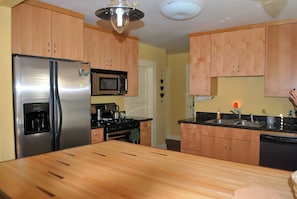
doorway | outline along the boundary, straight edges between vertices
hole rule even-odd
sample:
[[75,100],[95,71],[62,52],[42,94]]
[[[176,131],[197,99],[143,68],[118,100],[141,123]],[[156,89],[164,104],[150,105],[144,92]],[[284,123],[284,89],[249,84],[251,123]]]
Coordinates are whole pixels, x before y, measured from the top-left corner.
[[152,146],[156,146],[156,122],[154,118],[156,118],[156,105],[154,101],[156,93],[155,89],[156,87],[156,63],[151,61],[139,60],[138,85],[138,96],[132,97],[125,97],[124,104],[125,104],[126,114],[137,117],[142,117],[153,118],[152,123],[152,134],[151,136]]
[[186,67],[186,85],[185,100],[186,102],[185,106],[186,114],[186,118],[194,118],[195,116],[195,98],[194,96],[190,96],[190,92],[189,83],[190,75],[189,64],[187,64]]

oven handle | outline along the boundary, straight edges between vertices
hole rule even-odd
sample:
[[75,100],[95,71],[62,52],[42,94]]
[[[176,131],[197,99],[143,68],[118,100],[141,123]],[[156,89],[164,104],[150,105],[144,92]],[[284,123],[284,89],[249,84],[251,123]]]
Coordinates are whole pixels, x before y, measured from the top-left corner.
[[129,130],[123,130],[112,132],[106,133],[110,135],[109,136],[117,135],[121,135],[126,134],[124,135],[130,134],[130,130],[132,129],[127,129]]
[[116,136],[112,136],[108,138],[111,138],[108,140],[112,140],[126,137],[126,135],[120,135]]

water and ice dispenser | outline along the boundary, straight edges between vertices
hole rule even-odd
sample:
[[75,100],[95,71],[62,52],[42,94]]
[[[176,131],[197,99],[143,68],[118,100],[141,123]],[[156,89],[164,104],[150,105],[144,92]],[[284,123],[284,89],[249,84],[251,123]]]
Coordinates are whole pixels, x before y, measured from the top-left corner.
[[33,134],[38,133],[47,132],[50,130],[49,113],[49,103],[29,103],[23,105],[24,111],[24,133],[27,134]]

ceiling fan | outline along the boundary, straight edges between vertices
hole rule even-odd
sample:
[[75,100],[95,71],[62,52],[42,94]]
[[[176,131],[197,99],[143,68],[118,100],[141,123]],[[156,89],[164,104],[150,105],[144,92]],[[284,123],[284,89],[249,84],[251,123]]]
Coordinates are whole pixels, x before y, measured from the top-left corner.
[[255,1],[259,1],[266,12],[270,17],[275,18],[279,16],[279,15],[286,6],[288,2],[288,0],[257,0]]

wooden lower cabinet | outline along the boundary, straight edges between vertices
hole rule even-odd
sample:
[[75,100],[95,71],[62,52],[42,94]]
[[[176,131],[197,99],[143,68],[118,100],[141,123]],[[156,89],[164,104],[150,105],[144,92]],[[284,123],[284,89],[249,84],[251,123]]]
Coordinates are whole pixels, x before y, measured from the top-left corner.
[[243,129],[222,127],[202,125],[192,124],[187,124],[183,123],[181,127],[181,152],[204,156],[219,159],[242,163],[254,165],[259,165],[260,145],[260,131],[247,129]]
[[255,130],[232,128],[201,125],[201,155],[209,157],[214,158],[231,161],[255,165],[259,165],[260,142],[259,139],[260,135],[260,131]]
[[200,131],[201,125],[192,124],[182,123],[181,126],[181,152],[186,153],[197,155],[200,155]]
[[140,144],[142,145],[151,146],[151,121],[141,121],[140,124]]
[[91,132],[91,144],[99,143],[104,141],[104,128],[98,128],[96,129],[92,129]]

